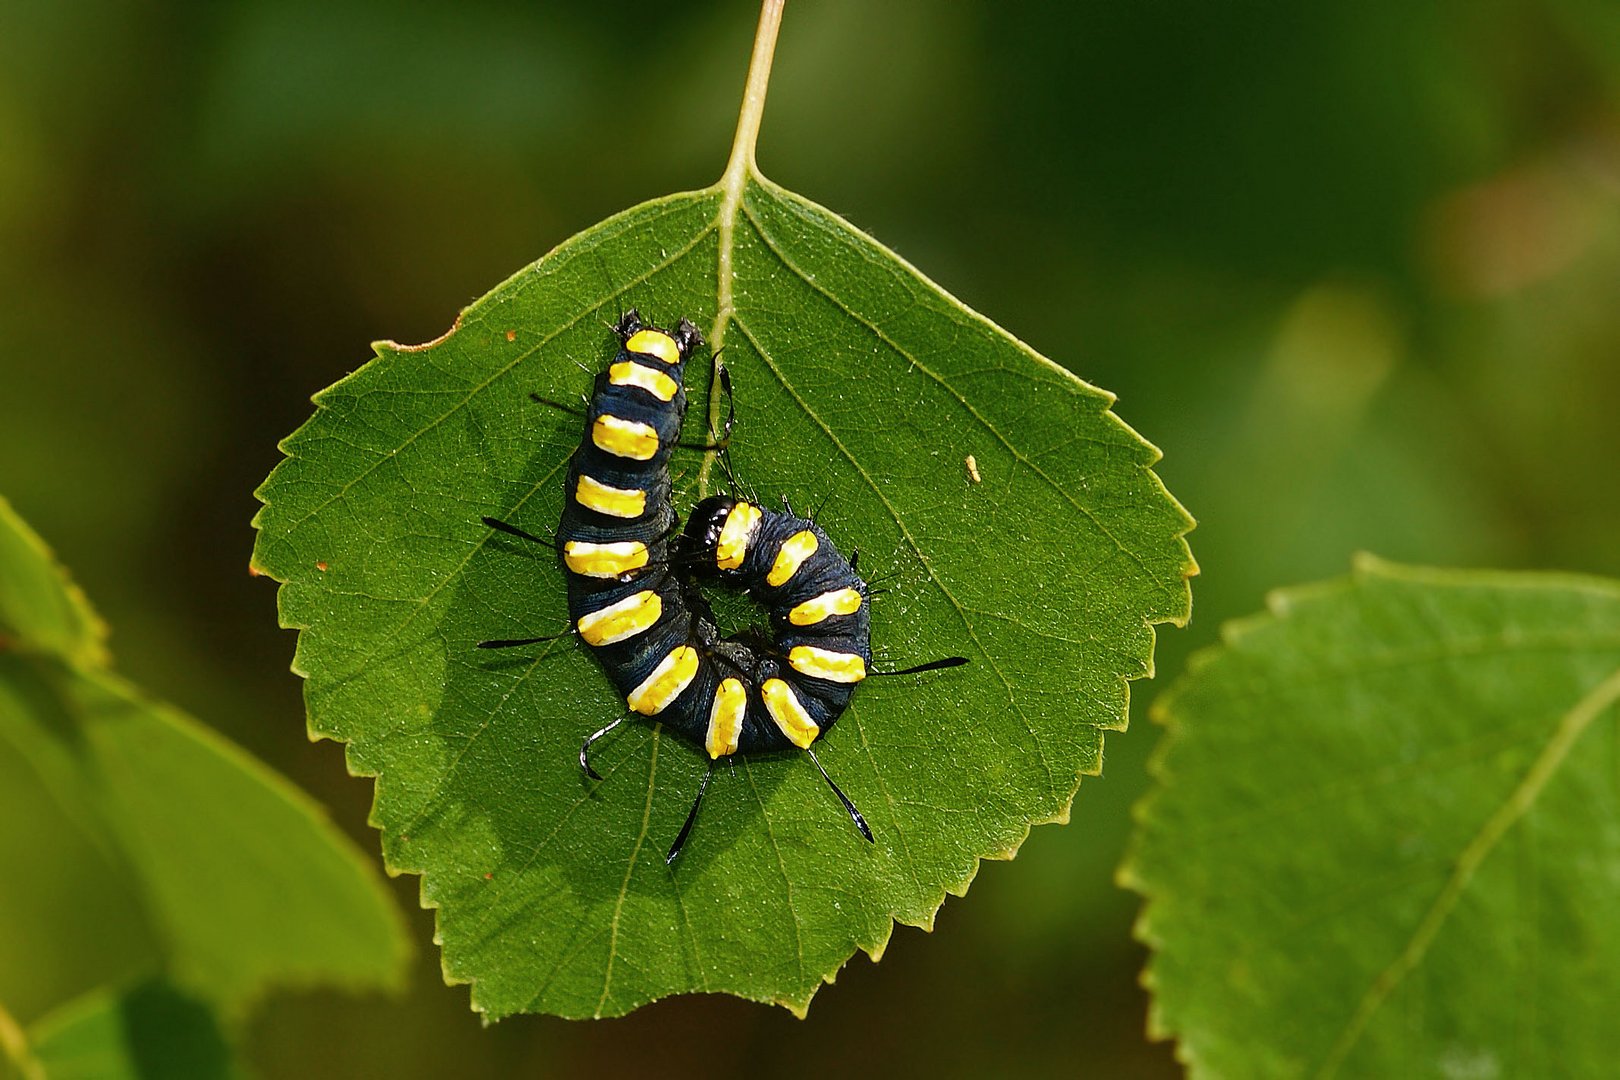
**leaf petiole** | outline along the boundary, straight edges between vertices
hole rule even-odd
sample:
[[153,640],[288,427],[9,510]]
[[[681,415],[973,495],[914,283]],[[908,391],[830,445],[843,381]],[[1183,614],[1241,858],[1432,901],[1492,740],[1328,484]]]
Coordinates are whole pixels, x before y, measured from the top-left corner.
[[[716,187],[722,196],[717,215],[718,248],[716,317],[707,339],[711,349],[711,391],[708,402],[708,430],[713,432],[720,419],[720,399],[712,389],[718,382],[718,356],[725,343],[725,331],[734,314],[733,283],[734,225],[749,177],[758,175],[755,152],[782,14],[786,0],[763,0],[733,145],[726,168]],[[711,493],[709,478],[719,451],[711,450],[705,454],[698,474],[697,489],[700,500]]]

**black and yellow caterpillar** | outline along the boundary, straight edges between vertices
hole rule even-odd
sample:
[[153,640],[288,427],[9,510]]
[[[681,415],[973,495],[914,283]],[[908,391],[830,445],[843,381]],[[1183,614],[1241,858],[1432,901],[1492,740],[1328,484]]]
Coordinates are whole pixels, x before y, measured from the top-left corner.
[[[812,745],[845,711],[855,686],[870,674],[901,674],[964,663],[956,657],[893,673],[871,673],[869,587],[821,528],[808,519],[726,495],[701,501],[681,534],[670,500],[669,456],[678,443],[686,406],[683,366],[702,341],[697,329],[683,318],[671,333],[645,325],[633,309],[615,327],[622,346],[606,370],[598,374],[585,415],[584,436],[571,461],[565,484],[565,503],[554,542],[566,571],[571,629],[588,645],[632,712],[655,720],[709,755],[710,768],[665,862],[673,862],[688,837],[717,760],[733,755],[799,749],[807,752],[866,839],[873,837],[863,817],[816,760]],[[723,636],[696,580],[718,579],[743,588],[767,607],[772,631]],[[588,755],[592,743],[618,726],[623,716],[584,739],[580,767],[597,780]],[[496,518],[485,523],[525,539],[547,542]],[[547,637],[480,642],[485,649],[527,645]]]

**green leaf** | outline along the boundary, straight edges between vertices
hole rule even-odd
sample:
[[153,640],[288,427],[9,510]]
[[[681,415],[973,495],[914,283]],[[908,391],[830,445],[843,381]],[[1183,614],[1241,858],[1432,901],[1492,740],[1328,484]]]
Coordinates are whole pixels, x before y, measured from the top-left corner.
[[92,614],[38,540],[12,513],[0,514],[0,581],[25,585],[5,610],[15,639],[0,651],[0,786],[8,811],[0,816],[0,933],[10,944],[0,972],[0,999],[22,1014],[89,987],[159,970],[226,1009],[238,1008],[269,986],[325,981],[353,985],[390,985],[398,981],[405,951],[401,920],[378,876],[308,797],[230,743],[182,713],[144,697],[98,664],[81,662],[101,649]]
[[[134,875],[144,911],[156,931],[167,966],[180,983],[226,1006],[242,1005],[269,986],[325,981],[353,985],[394,985],[404,956],[402,926],[385,889],[307,796],[214,733],[170,707],[146,700],[110,673],[75,669],[53,659],[0,654],[0,744],[25,762],[94,846]],[[84,947],[76,934],[50,943],[71,957]],[[0,831],[27,830],[25,820],[0,822]],[[15,878],[11,889],[33,893],[37,884]]]
[[81,664],[106,663],[105,628],[82,593],[56,562],[40,537],[18,516],[7,499],[0,497],[0,649],[19,646],[55,654]]
[[139,874],[117,842],[100,810],[93,780],[81,765],[78,736],[52,686],[40,684],[42,668],[68,679],[59,660],[0,652],[0,791],[5,810],[0,819],[0,913],[0,939],[7,943],[0,969],[0,1002],[21,1016],[32,1016],[90,987],[122,981],[161,969],[166,949],[146,905]]
[[1419,570],[1363,558],[1349,580],[1274,595],[1270,614],[1228,627],[1223,646],[1200,655],[1155,711],[1170,730],[1155,767],[1159,787],[1140,809],[1136,852],[1121,875],[1148,898],[1138,933],[1155,951],[1146,979],[1154,994],[1152,1028],[1180,1041],[1180,1055],[1198,1076],[1604,1075],[1614,1067],[1614,1003],[1620,1000],[1620,724],[1620,583],[1572,576]]
[[206,1006],[163,981],[153,979],[119,993],[101,989],[72,1002],[41,1021],[31,1033],[33,1063],[37,1080],[158,1080],[164,1078],[215,1080],[243,1075],[215,1015]]
[[[382,343],[373,362],[317,396],[317,414],[282,445],[288,455],[262,488],[254,566],[280,581],[281,622],[301,630],[294,669],[305,677],[311,732],[346,742],[351,770],[378,778],[374,816],[391,870],[423,874],[423,903],[436,908],[447,979],[474,983],[473,1006],[489,1014],[617,1015],[671,992],[719,991],[802,1010],[857,948],[879,956],[896,921],[928,928],[946,893],[963,894],[983,858],[1011,858],[1033,823],[1065,820],[1080,775],[1100,768],[1103,732],[1125,727],[1128,679],[1151,674],[1154,623],[1187,618],[1190,520],[1149,469],[1159,454],[1109,411],[1113,398],[1038,356],[833,214],[754,176],[745,183],[647,202],[582,233],[473,304],[442,339],[414,348]],[[585,782],[576,764],[581,738],[624,710],[586,651],[567,639],[516,656],[474,651],[479,639],[551,633],[568,626],[562,576],[550,552],[490,534],[479,515],[498,515],[542,534],[554,529],[578,422],[527,401],[532,391],[560,400],[584,391],[615,348],[605,324],[632,304],[664,326],[689,316],[724,350],[737,395],[736,473],[764,499],[825,506],[820,519],[842,546],[893,577],[874,609],[874,646],[893,667],[956,653],[973,662],[953,672],[866,684],[819,753],[872,824],[875,847],[859,837],[811,764],[800,756],[746,759],[715,777],[696,832],[673,872],[662,863],[705,769],[699,754],[650,724],[628,725],[600,747],[601,785]],[[686,512],[708,478],[700,454],[676,452],[676,510]],[[706,362],[691,364],[695,440],[720,407]]]

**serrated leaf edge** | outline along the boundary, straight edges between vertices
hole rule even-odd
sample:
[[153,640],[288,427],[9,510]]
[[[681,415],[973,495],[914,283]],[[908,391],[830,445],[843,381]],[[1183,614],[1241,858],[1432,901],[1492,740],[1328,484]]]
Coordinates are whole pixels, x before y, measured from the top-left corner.
[[[1182,675],[1153,702],[1148,718],[1165,730],[1146,767],[1154,786],[1132,808],[1133,832],[1146,828],[1155,805],[1175,782],[1166,765],[1185,720],[1176,710],[1186,683],[1256,630],[1286,621],[1303,604],[1355,591],[1368,582],[1380,579],[1436,585],[1526,589],[1554,586],[1620,601],[1620,583],[1593,575],[1553,571],[1522,571],[1415,566],[1393,562],[1364,551],[1353,554],[1350,574],[1342,577],[1268,591],[1263,611],[1223,623],[1217,643],[1202,648],[1189,657]],[[1619,669],[1589,689],[1561,718],[1554,732],[1521,781],[1457,856],[1457,864],[1400,955],[1384,968],[1363,997],[1318,1072],[1329,1077],[1336,1072],[1373,1013],[1398,982],[1419,961],[1448,912],[1496,841],[1524,814],[1587,725],[1620,699]],[[1174,1040],[1174,1058],[1190,1071],[1202,1067],[1196,1051],[1166,1020],[1159,998],[1154,959],[1163,946],[1153,924],[1159,903],[1137,865],[1138,839],[1133,835],[1131,847],[1115,874],[1116,884],[1142,896],[1141,910],[1133,924],[1133,937],[1151,952],[1137,980],[1150,997],[1146,1033],[1154,1040]]]
[[[930,933],[947,896],[965,897],[984,860],[1007,861],[1014,859],[1036,825],[1067,824],[1084,776],[1100,776],[1106,755],[1106,731],[1125,732],[1131,703],[1130,683],[1139,678],[1154,678],[1158,624],[1185,627],[1191,616],[1191,579],[1201,572],[1185,538],[1196,527],[1196,520],[1166,488],[1153,466],[1164,457],[1161,450],[1142,436],[1112,409],[1118,396],[1092,384],[1042,354],[964,302],[894,250],[829,209],[770,180],[755,169],[749,178],[777,197],[815,215],[860,243],[872,245],[969,319],[979,323],[1033,361],[1106,403],[1098,415],[1113,423],[1150,452],[1142,467],[1157,495],[1169,503],[1184,525],[1172,538],[1179,541],[1183,557],[1179,606],[1159,617],[1145,617],[1142,624],[1150,636],[1145,669],[1139,674],[1119,677],[1124,698],[1118,728],[1099,727],[1099,751],[1097,768],[1080,771],[1058,809],[1047,817],[1029,820],[1016,840],[1004,850],[974,854],[972,866],[961,879],[944,885],[936,897],[923,905],[931,908],[925,921],[914,924],[891,916],[890,932],[875,951],[865,950],[874,962],[879,961],[896,924],[911,925]],[[814,989],[798,1007],[780,1001],[802,1019],[806,1014]],[[830,985],[832,975],[823,981]]]
[[[750,166],[747,178],[784,201],[808,211],[862,243],[872,245],[969,319],[981,324],[1030,359],[1104,402],[1099,415],[1116,425],[1149,452],[1141,466],[1155,495],[1168,503],[1182,524],[1171,537],[1181,547],[1180,587],[1165,610],[1143,617],[1142,626],[1149,638],[1143,671],[1120,676],[1123,699],[1118,728],[1099,726],[1099,751],[1096,768],[1079,770],[1067,794],[1052,815],[1029,820],[1015,841],[1001,850],[972,854],[971,864],[961,879],[945,883],[922,903],[927,915],[915,922],[891,913],[887,929],[875,943],[855,943],[875,964],[883,959],[896,925],[909,925],[930,933],[947,896],[965,897],[984,860],[1013,860],[1035,826],[1067,823],[1083,777],[1101,775],[1106,731],[1124,731],[1128,722],[1132,680],[1154,677],[1158,624],[1185,627],[1191,615],[1191,580],[1200,570],[1185,539],[1197,523],[1153,470],[1163,453],[1111,410],[1117,396],[1091,384],[1040,353],[957,298],[896,252],[823,206],[777,185]],[[586,231],[592,233],[659,204],[726,196],[723,180],[712,187],[667,195],[634,205],[568,238],[482,294],[487,297],[572,247]],[[453,974],[444,952],[438,905],[426,895],[426,868],[401,865],[383,853],[384,870],[391,876],[418,875],[418,906],[434,913],[434,944],[440,946],[440,973],[446,985],[468,985],[472,1011],[489,1016],[478,999],[478,977]],[[842,964],[800,996],[757,998],[742,993],[730,995],[781,1006],[803,1020],[818,989],[835,981]],[[290,444],[328,408],[323,399],[358,375],[358,369],[311,397],[317,412],[276,445],[287,461],[295,456]],[[278,582],[278,626],[304,634],[312,628],[291,622],[281,601],[291,580],[278,577],[261,563],[257,542],[249,568]],[[461,310],[449,330],[423,345],[402,346],[390,341],[373,343],[374,354],[381,358],[388,350],[419,351],[444,342],[460,328],[466,316],[478,310],[479,300]],[[368,824],[382,832],[377,814],[385,777],[357,766],[345,741],[344,764],[350,775],[375,781]],[[262,540],[262,520],[270,503],[267,493],[282,468],[279,464],[253,493],[262,505],[250,522]],[[723,339],[724,323],[736,320],[734,311],[720,307],[710,339]],[[296,651],[289,670],[306,681],[306,724],[309,673],[301,668]],[[312,742],[331,737],[308,727]],[[743,204],[741,197],[730,204],[735,213]],[[684,991],[649,998],[647,1004]]]

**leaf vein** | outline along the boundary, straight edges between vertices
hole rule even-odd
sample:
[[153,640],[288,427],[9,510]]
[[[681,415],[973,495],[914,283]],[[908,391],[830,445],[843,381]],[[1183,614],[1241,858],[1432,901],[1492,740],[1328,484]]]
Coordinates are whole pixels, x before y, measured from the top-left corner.
[[640,831],[631,852],[615,904],[611,920],[607,962],[605,968],[602,993],[596,1005],[595,1014],[599,1018],[610,993],[614,963],[617,956],[617,941],[620,922],[631,879],[642,847],[649,832],[652,804],[656,787],[655,778],[661,731],[661,725],[655,725],[652,735],[648,769],[647,792]]
[[[1155,574],[1140,554],[1128,546],[1089,508],[1077,501],[1068,490],[1055,481],[1030,458],[1021,452],[952,385],[887,335],[874,323],[867,319],[796,265],[774,241],[753,211],[745,206],[744,212],[764,244],[785,268],[813,291],[817,292],[889,348],[957,400],[958,404],[1001,444],[1014,460],[1024,465],[1071,507],[1085,518],[1122,553],[1135,563],[1149,581]],[[754,338],[744,330],[745,337]]]
[[1318,1072],[1328,1078],[1338,1071],[1376,1013],[1408,973],[1418,966],[1478,869],[1508,831],[1528,812],[1576,743],[1595,720],[1620,700],[1620,669],[1616,670],[1594,687],[1563,716],[1541,754],[1534,761],[1519,784],[1458,855],[1454,869],[1400,954],[1374,979],[1355,1008]]
[[784,883],[784,898],[795,939],[795,951],[801,980],[808,976],[805,953],[800,921],[794,900],[794,882],[786,866],[765,801],[753,779],[751,761],[747,758],[743,758],[744,773],[761,811],[761,818]]
[[1056,781],[1044,748],[996,658],[984,647],[963,605],[939,577],[910,529],[861,461],[856,458],[789,381],[739,316],[732,320],[786,391],[860,476],[884,507],[929,578],[953,607],[966,632],[1005,690],[1010,707],[1023,723],[1046,775],[1049,789],[1056,789]]

